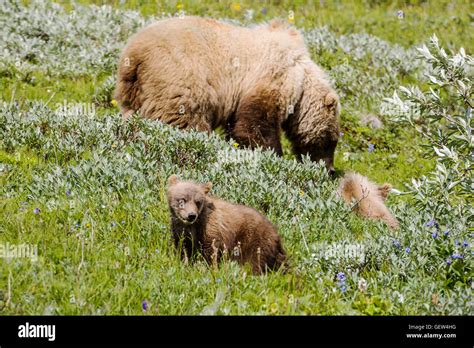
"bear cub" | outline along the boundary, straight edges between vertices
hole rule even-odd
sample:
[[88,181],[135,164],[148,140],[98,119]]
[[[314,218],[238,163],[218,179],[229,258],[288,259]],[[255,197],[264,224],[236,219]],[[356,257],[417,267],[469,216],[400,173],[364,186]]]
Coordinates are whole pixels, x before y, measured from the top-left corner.
[[175,246],[180,250],[182,259],[188,259],[200,252],[208,263],[215,264],[225,256],[242,264],[250,263],[254,274],[260,274],[270,270],[277,270],[285,263],[286,255],[276,228],[267,218],[254,209],[246,206],[233,204],[213,197],[208,194],[212,186],[210,182],[206,184],[200,184],[188,181],[180,181],[176,175],[171,175],[168,180],[167,196],[171,217],[171,224],[172,236]]

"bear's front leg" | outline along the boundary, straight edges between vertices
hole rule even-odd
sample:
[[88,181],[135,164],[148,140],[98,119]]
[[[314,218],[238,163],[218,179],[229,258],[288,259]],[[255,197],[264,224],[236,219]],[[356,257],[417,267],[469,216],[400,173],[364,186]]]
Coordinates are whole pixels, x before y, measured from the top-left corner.
[[229,130],[230,136],[238,143],[244,146],[252,148],[259,146],[268,149],[272,149],[277,155],[282,156],[282,148],[280,140],[281,128],[279,115],[280,111],[277,94],[268,92],[259,92],[261,93],[251,94],[242,98],[236,111],[234,121]]

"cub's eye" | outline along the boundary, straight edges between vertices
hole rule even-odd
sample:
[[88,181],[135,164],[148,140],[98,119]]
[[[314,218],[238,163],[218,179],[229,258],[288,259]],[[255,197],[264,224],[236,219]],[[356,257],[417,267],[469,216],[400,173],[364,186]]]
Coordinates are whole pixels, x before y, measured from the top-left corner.
[[178,200],[179,209],[180,208],[184,208],[185,202],[185,200],[183,199],[182,199]]
[[202,203],[201,201],[196,201],[196,205],[199,209],[201,207]]

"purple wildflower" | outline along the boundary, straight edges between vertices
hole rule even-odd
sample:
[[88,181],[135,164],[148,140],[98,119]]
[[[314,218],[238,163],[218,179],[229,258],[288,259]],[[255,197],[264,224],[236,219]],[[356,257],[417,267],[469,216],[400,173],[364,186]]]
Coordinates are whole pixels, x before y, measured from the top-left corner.
[[433,232],[432,235],[432,236],[435,240],[438,236],[438,233],[437,232]]
[[264,7],[263,9],[262,7],[261,13],[264,15],[268,14],[267,13],[267,9]]
[[393,244],[396,248],[400,249],[401,247],[400,243],[396,240],[393,240]]
[[146,312],[148,308],[148,304],[146,300],[143,300],[142,303],[142,308],[143,312]]
[[428,221],[425,226],[427,227],[431,227],[435,225],[435,220],[433,219],[429,221]]
[[412,248],[408,247],[405,249],[406,253],[410,253],[411,249]]
[[445,237],[449,236],[449,230],[447,230],[444,232],[444,236],[447,236]]
[[453,260],[454,259],[461,259],[464,257],[458,253],[456,253],[451,256]]
[[468,247],[469,245],[467,241],[464,241],[462,245],[464,246],[462,247]]
[[112,227],[114,227],[118,224],[114,221],[112,221],[111,224]]
[[459,246],[460,242],[459,244],[459,240],[456,239],[455,241],[455,245],[458,246]]
[[451,265],[452,263],[452,261],[449,257],[446,261],[447,265]]
[[340,281],[344,282],[345,280],[345,274],[343,272],[339,272],[337,275],[337,279]]
[[71,191],[68,189],[68,191],[67,189],[65,193],[67,194],[65,195],[69,197],[71,195]]
[[36,208],[33,210],[34,214],[39,214],[40,213],[40,209],[38,208]]
[[375,147],[375,145],[370,143],[369,142],[368,148],[368,152],[371,153],[374,151]]
[[343,283],[341,284],[340,285],[340,289],[342,293],[345,293],[347,289],[346,285]]

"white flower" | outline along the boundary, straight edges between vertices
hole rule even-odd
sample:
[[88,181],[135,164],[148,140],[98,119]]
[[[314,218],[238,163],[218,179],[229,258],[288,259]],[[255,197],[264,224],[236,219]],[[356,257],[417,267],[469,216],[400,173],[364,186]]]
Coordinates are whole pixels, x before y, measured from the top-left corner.
[[361,292],[365,292],[367,288],[367,282],[364,278],[360,278],[358,283],[358,287]]

